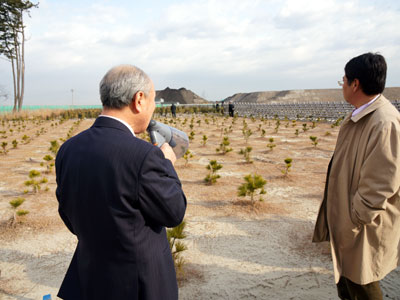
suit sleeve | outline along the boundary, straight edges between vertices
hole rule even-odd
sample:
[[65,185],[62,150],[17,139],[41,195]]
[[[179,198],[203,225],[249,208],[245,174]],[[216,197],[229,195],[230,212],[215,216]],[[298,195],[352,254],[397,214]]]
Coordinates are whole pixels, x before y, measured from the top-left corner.
[[73,227],[70,221],[66,215],[63,211],[61,207],[61,202],[62,204],[61,197],[62,181],[60,178],[62,173],[62,169],[61,164],[63,149],[65,148],[61,147],[56,158],[55,164],[56,172],[56,181],[57,185],[56,192],[56,197],[59,203],[59,206],[58,211],[61,218],[66,226],[71,232],[71,233],[76,234],[73,229]]
[[365,160],[361,169],[359,185],[352,202],[352,212],[360,224],[371,224],[380,213],[386,209],[387,199],[391,198],[399,190],[400,184],[400,131],[399,124],[389,123],[377,127],[372,134],[367,148]]
[[144,216],[150,220],[151,222],[160,226],[173,227],[178,225],[182,222],[186,208],[186,198],[181,187],[181,184],[172,164],[169,160],[164,158],[162,151],[156,147],[153,147],[146,156],[143,162],[140,173],[139,182],[138,196],[140,208]]

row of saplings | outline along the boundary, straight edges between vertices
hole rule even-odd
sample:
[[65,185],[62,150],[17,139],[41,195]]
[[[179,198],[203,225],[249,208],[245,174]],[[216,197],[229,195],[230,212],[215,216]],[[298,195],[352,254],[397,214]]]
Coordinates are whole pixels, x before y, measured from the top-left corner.
[[[186,237],[184,230],[186,224],[184,220],[181,224],[176,227],[167,230],[167,235],[175,265],[177,276],[180,283],[185,277],[183,265],[185,261],[181,255],[183,251],[187,250],[187,246],[180,240]],[[264,187],[267,181],[257,174],[253,175],[250,174],[244,177],[245,182],[238,188],[238,196],[250,196],[253,204],[254,196],[258,193],[260,196],[259,200],[262,201],[261,195],[266,193]],[[220,176],[217,172],[223,167],[215,160],[211,160],[206,167],[209,172],[203,181],[210,185],[215,184]],[[44,177],[39,180],[40,172],[32,169],[29,173],[29,180],[25,181],[25,186],[32,186],[33,192],[37,193],[41,189],[41,185],[47,182],[47,178]],[[17,217],[25,215],[29,212],[18,207],[24,203],[25,199],[20,197],[9,202],[14,209],[12,221],[13,226],[17,223]],[[47,155],[43,158],[46,162],[46,173],[51,173],[54,166],[54,159],[51,155]],[[229,147],[229,141],[227,135],[217,150],[219,152],[226,153],[233,150]],[[245,156],[246,162],[251,163],[250,156],[251,147],[247,147],[239,152]],[[286,177],[290,170],[292,161],[291,157],[285,160],[286,167],[282,171]],[[51,141],[51,146],[49,149],[56,155],[59,146],[57,141]],[[67,139],[71,137],[72,133],[79,123],[80,119],[68,132]],[[187,164],[192,155],[188,149],[184,156]],[[205,145],[207,138],[203,138],[203,144]],[[26,189],[23,193],[29,193]],[[71,116],[62,116],[67,118]],[[65,141],[63,138],[59,140]],[[270,140],[270,143],[274,142]]]
[[[54,163],[54,156],[48,154],[43,157],[44,162],[40,163],[41,167],[46,167],[44,173],[34,169],[29,171],[28,175],[29,179],[24,181],[24,185],[32,188],[32,192],[36,194],[42,189],[42,185],[48,183],[48,179],[45,177],[41,177],[42,173],[48,174],[53,171]],[[9,203],[13,209],[13,215],[9,222],[10,226],[15,227],[18,221],[18,217],[26,216],[30,211],[23,209],[18,208],[27,200],[23,197],[19,197],[12,200]],[[51,145],[49,149],[55,156],[60,146],[56,140],[50,142]],[[24,194],[28,194],[30,190],[26,189],[23,192]],[[50,189],[46,186],[43,191],[47,191]]]
[[[42,189],[42,185],[47,183],[48,179],[46,177],[38,178],[43,174],[39,171],[34,169],[29,171],[28,175],[29,179],[24,181],[24,185],[28,187],[32,187],[32,192],[36,194]],[[52,173],[55,164],[54,160],[60,146],[57,140],[51,140],[49,150],[53,155],[48,154],[43,157],[44,162],[39,163],[41,167],[47,167],[43,173],[49,174]],[[18,222],[18,217],[22,217],[28,214],[30,212],[25,209],[20,209],[20,206],[27,200],[23,197],[19,197],[14,199],[9,202],[13,210],[13,215],[9,223],[11,227],[15,227]],[[67,133],[66,138],[59,138],[63,142],[72,137],[73,133],[77,128],[82,120],[83,119],[78,119],[71,127]],[[29,190],[27,189],[23,191],[24,194],[28,194]],[[46,186],[43,191],[47,191],[50,189]]]

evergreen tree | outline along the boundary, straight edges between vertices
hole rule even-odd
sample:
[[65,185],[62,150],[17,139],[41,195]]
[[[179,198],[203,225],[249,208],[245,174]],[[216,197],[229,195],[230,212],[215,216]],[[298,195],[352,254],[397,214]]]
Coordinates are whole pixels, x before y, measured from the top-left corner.
[[28,0],[2,0],[0,6],[0,54],[6,57],[11,62],[14,90],[14,104],[13,111],[21,111],[24,96],[25,76],[25,27],[23,17],[25,12],[29,14],[29,10],[33,7],[38,7],[38,4],[34,4]]

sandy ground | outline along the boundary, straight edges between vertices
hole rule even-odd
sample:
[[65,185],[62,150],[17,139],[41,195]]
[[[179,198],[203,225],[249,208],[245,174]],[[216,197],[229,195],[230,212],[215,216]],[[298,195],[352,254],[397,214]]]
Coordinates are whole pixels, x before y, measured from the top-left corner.
[[[316,216],[322,198],[326,168],[333,152],[338,130],[325,123],[319,123],[316,127],[304,133],[302,124],[282,121],[278,131],[273,120],[266,121],[245,119],[253,133],[247,143],[242,135],[243,119],[239,117],[233,125],[231,119],[194,116],[194,128],[195,136],[190,148],[194,156],[186,163],[184,159],[177,160],[176,168],[188,200],[186,235],[184,242],[189,249],[183,253],[185,260],[185,278],[180,284],[180,299],[337,299],[332,269],[329,246],[325,244],[311,244],[311,237]],[[67,231],[58,216],[54,172],[45,173],[45,166],[40,166],[52,140],[66,137],[71,127],[74,134],[91,126],[94,120],[88,119],[75,126],[75,120],[69,120],[60,125],[53,121],[28,121],[24,130],[21,123],[6,122],[0,126],[0,142],[8,142],[8,154],[0,156],[0,299],[42,299],[43,294],[51,294],[54,300],[68,266],[76,244],[76,238]],[[237,197],[237,189],[244,181],[243,176],[257,173],[267,179],[265,201],[258,201],[253,205],[248,198]],[[400,299],[400,268],[390,274],[382,283],[385,299]],[[28,172],[33,169],[39,170],[48,180],[39,193],[24,193]],[[9,219],[14,214],[8,201],[23,196],[26,200],[20,208],[29,210],[29,214],[19,218],[15,228],[9,226]],[[214,186],[205,185],[204,178],[207,174],[206,164],[214,158],[224,167],[218,172],[221,177]],[[230,125],[232,132],[228,133],[233,151],[223,155],[215,151]],[[190,116],[178,116],[180,121],[175,126],[190,134]],[[253,163],[248,164],[238,152],[247,145],[252,147],[251,157]],[[292,169],[286,178],[282,173],[285,158],[293,158]],[[266,146],[270,137],[274,137],[276,146],[272,151]],[[319,143],[315,148],[309,139],[310,135],[317,136]],[[23,144],[21,138],[25,134],[31,137],[30,143]],[[10,149],[11,142],[16,138],[19,143],[17,149]],[[202,145],[203,134],[208,136],[207,145]],[[261,128],[266,131],[265,137],[261,137]],[[300,131],[299,136],[294,135],[296,128]],[[161,118],[162,123],[171,120]],[[187,124],[181,124],[186,117]]]

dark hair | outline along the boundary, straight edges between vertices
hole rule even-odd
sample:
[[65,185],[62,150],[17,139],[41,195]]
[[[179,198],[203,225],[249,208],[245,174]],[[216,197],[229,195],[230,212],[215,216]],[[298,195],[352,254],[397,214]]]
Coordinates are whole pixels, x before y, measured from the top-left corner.
[[362,91],[367,95],[374,95],[382,93],[385,87],[386,76],[387,68],[386,62],[383,56],[377,53],[366,53],[359,56],[353,58],[346,64],[345,69],[345,73],[349,86],[353,81],[354,79],[358,79],[360,83]]

